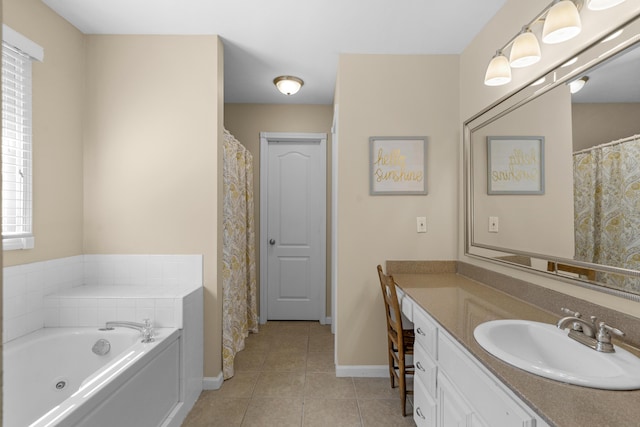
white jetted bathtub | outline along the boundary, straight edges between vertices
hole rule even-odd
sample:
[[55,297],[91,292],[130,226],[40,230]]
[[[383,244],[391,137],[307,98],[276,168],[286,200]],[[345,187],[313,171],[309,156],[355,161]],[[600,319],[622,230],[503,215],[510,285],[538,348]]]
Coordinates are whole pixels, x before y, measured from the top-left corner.
[[180,353],[179,342],[180,330],[171,328],[156,329],[153,343],[142,343],[141,332],[116,326],[114,330],[104,331],[97,328],[44,328],[5,344],[4,349],[4,385],[3,426],[8,427],[90,426],[95,427],[119,426],[154,427],[162,425],[178,403],[180,395]]

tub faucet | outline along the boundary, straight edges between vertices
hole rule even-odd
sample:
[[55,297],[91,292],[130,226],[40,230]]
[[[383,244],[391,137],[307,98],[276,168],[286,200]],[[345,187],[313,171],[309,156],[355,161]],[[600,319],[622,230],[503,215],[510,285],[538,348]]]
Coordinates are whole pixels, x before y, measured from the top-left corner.
[[149,343],[154,341],[153,334],[153,326],[150,319],[144,319],[144,323],[135,322],[129,321],[107,321],[105,325],[105,329],[112,329],[115,327],[125,327],[138,330],[142,333],[142,343]]

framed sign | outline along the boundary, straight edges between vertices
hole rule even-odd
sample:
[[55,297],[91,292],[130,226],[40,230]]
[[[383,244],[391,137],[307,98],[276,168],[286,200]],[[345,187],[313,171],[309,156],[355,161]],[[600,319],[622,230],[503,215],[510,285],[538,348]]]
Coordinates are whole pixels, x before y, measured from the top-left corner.
[[427,137],[370,137],[370,195],[422,195],[427,194],[426,166],[427,162]]
[[545,190],[544,171],[544,137],[538,136],[488,136],[487,141],[488,167],[487,186],[487,192],[491,195],[509,194],[516,195],[523,195],[527,194],[536,195],[544,194]]

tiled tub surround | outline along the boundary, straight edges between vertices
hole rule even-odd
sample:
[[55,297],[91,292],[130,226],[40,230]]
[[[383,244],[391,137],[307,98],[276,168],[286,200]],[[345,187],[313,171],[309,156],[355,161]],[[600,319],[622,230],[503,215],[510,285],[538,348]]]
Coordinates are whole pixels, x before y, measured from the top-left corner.
[[[462,263],[457,263],[457,273],[416,273],[415,265],[408,273],[401,273],[395,264],[388,265],[388,270],[411,299],[429,314],[474,357],[537,413],[552,426],[636,426],[640,417],[640,391],[610,391],[593,389],[566,384],[536,376],[511,366],[494,357],[482,349],[473,337],[473,329],[482,322],[498,318],[512,318],[554,323],[560,317],[556,312],[562,304],[590,315],[595,307],[581,300],[547,290],[540,290],[537,286]],[[639,320],[629,316],[615,317],[613,311],[599,307],[595,314],[628,332],[636,333]],[[462,276],[462,272],[476,279],[480,278],[487,279],[497,285],[497,289]],[[537,305],[537,299],[544,299],[542,308]],[[524,301],[530,298],[536,303]],[[615,323],[619,319],[623,324]],[[639,354],[638,350],[629,348]]]
[[172,327],[182,329],[179,341],[180,401],[163,425],[179,425],[195,402],[202,389],[203,371],[203,318],[202,255],[85,255],[4,268],[4,343],[45,327],[99,327],[109,320],[141,321],[145,318],[152,319],[155,327]]
[[72,326],[91,327],[103,326],[109,320],[127,320],[141,322],[146,318],[151,319],[156,327],[173,327],[182,328],[182,302],[185,297],[194,290],[194,286],[186,287],[174,287],[127,286],[119,285],[107,286],[95,285],[86,285],[55,292],[44,297],[44,327],[68,327]]
[[[146,316],[160,322],[158,326],[179,327],[181,307],[174,305],[173,312],[168,305],[202,285],[202,255],[81,255],[70,257],[3,268],[3,343],[47,326],[96,326],[109,315],[124,316],[107,320],[140,320]],[[75,288],[89,285],[94,286],[81,291]]]
[[59,290],[80,286],[84,283],[84,269],[83,256],[77,256],[66,258],[9,267],[3,268],[3,343],[7,342],[44,327],[44,296]]

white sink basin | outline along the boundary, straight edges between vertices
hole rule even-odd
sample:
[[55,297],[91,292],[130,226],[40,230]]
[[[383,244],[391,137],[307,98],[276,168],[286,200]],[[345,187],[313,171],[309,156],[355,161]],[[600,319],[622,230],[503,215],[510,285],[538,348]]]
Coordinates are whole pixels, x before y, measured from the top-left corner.
[[606,353],[598,352],[568,337],[568,332],[558,329],[555,325],[523,320],[497,320],[480,324],[474,331],[474,336],[479,344],[487,351],[496,357],[512,365],[536,375],[563,382],[593,388],[615,390],[629,390],[640,389],[640,358],[617,346],[614,353]]

